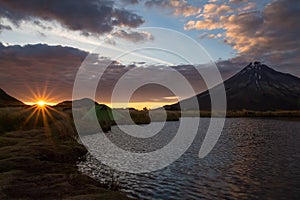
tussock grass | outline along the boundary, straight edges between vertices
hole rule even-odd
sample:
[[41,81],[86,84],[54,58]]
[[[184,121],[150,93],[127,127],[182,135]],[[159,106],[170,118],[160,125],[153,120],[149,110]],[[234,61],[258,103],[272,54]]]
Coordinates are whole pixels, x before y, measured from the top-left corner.
[[[155,110],[150,112],[147,110],[135,110],[131,109],[133,110],[129,110],[129,113],[132,121],[136,124],[148,124],[152,122],[163,121],[178,121],[180,117],[180,112],[174,111],[166,111],[166,113],[163,112],[165,111]],[[126,117],[119,120],[118,119],[118,123],[123,124],[130,124],[130,121]],[[123,111],[118,111],[121,115],[126,116],[128,116],[123,113],[128,112],[127,110],[121,110]],[[115,124],[114,122],[111,123]]]
[[227,113],[227,117],[281,117],[296,118],[300,117],[300,110],[298,111],[285,111],[281,110],[275,111],[256,111],[246,110],[243,110],[239,111],[228,111]]
[[77,163],[79,158],[83,158],[87,152],[84,146],[78,143],[76,139],[77,134],[70,114],[65,113],[57,110],[50,110],[51,117],[47,117],[47,122],[46,124],[42,116],[33,115],[30,119],[32,113],[32,109],[24,108],[1,108],[0,113],[0,199],[129,199],[118,192],[107,190],[105,185],[100,184],[91,178],[78,172]]
[[[300,110],[298,111],[260,111],[242,110],[238,110],[234,111],[230,110],[226,112],[226,116],[227,118],[240,117],[253,117],[272,118],[300,118]],[[224,112],[218,111],[220,112],[217,111],[212,114],[211,111],[202,111],[202,109],[199,113],[199,111],[185,111],[179,112],[181,111],[172,111],[170,112],[177,113],[181,113],[181,117],[217,117],[224,116]]]

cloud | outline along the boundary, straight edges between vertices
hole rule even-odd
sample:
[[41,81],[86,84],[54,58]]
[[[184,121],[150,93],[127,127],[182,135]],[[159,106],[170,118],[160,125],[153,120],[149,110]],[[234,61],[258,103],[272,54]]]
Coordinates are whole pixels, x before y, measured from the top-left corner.
[[172,10],[172,14],[177,15],[181,15],[185,17],[187,17],[199,14],[201,12],[201,8],[198,8],[189,4],[188,3],[187,1],[183,0],[148,0],[145,2],[145,6],[148,7],[156,7],[164,9],[170,9]]
[[[52,97],[54,102],[71,99],[73,86],[76,74],[78,70],[88,53],[75,48],[59,46],[50,46],[43,44],[28,45],[22,46],[17,45],[9,46],[5,46],[0,43],[0,65],[4,67],[0,67],[0,87],[21,100],[27,102],[35,101],[37,99],[32,99],[34,95],[31,91],[35,92],[38,91],[42,92],[47,87],[46,93]],[[161,78],[172,78],[169,72],[170,67],[166,66],[154,66],[143,63],[134,63],[130,65],[126,65],[110,59],[101,57],[100,62],[97,56],[90,55],[87,64],[94,64],[96,60],[102,65],[109,66],[103,74],[99,83],[96,95],[98,101],[103,102],[109,102],[113,90],[116,83],[125,73],[139,65],[143,65],[143,67],[137,67],[136,72],[133,77],[127,77],[134,80],[139,79],[148,79],[144,75],[147,71],[158,75],[153,78],[163,79]],[[157,85],[148,85],[139,90],[132,98],[134,102],[156,99],[163,101],[169,101],[162,97],[174,96],[171,92],[165,88]],[[185,76],[191,83],[195,87],[195,91],[200,92],[206,89],[205,83],[199,76],[198,72],[191,65],[170,66],[177,70]],[[97,67],[89,69],[83,78],[87,80],[99,78],[95,76],[99,71]]]
[[229,0],[229,3],[240,4],[241,3],[248,2],[248,0]]
[[[50,46],[43,44],[28,45],[22,46],[17,45],[11,46],[5,46],[0,43],[0,65],[5,67],[0,68],[0,87],[19,99],[23,101],[34,101],[32,91],[43,91],[47,86],[46,94],[50,93],[53,102],[71,99],[73,85],[77,71],[88,53],[75,48],[59,46]],[[118,80],[128,71],[137,66],[134,64],[126,66],[118,62],[110,60],[109,58],[102,58],[101,63],[109,66],[101,78],[96,95],[98,101],[103,102],[109,102],[114,87]],[[174,96],[170,91],[163,87],[156,85],[149,85],[143,87],[133,95],[131,100],[136,102],[145,100],[154,101],[174,101],[163,97]],[[170,66],[177,70],[190,81],[197,93],[207,89],[203,79],[199,78],[198,72],[191,65]],[[237,60],[218,61],[217,64],[223,78],[225,79],[231,76],[239,70],[241,66],[248,64],[243,59]],[[160,77],[167,77],[170,75],[168,66],[162,66],[163,70],[156,66],[147,65],[148,68],[140,67],[138,73],[134,78],[140,78],[145,79],[144,70],[154,71]],[[97,69],[95,67],[95,71],[91,70],[86,75],[88,79],[98,78],[94,76]],[[93,58],[89,62],[94,63]]]
[[184,29],[187,30],[195,29],[202,30],[212,30],[221,28],[224,26],[221,23],[213,19],[206,19],[202,20],[196,20],[198,21],[191,20],[185,24]]
[[151,33],[145,32],[144,31],[140,32],[134,31],[119,30],[111,34],[116,37],[122,38],[135,43],[142,42],[150,40],[153,40],[154,38]]
[[52,27],[44,25],[41,21],[37,20],[34,20],[33,23],[37,26],[45,30],[52,30]]
[[87,55],[88,53],[75,48],[58,46],[50,46],[43,44],[29,45],[21,46],[17,45],[9,46],[5,46],[0,43],[0,65],[2,66],[0,69],[0,87],[8,91],[8,92],[24,101],[32,101],[33,93],[32,95],[29,89],[43,91],[44,87],[48,86],[52,90],[53,96],[56,96],[60,100],[66,98],[70,98],[75,75],[81,63]]
[[185,30],[197,29],[206,30],[211,30],[216,29],[223,28],[223,23],[219,20],[220,16],[225,16],[229,14],[234,12],[234,11],[230,6],[223,4],[222,5],[209,3],[210,4],[205,4],[203,8],[203,12],[197,17],[201,17],[203,19],[197,20],[191,20],[186,23],[184,27]]
[[175,9],[174,14],[177,15],[183,15],[184,17],[188,17],[194,15],[195,15],[201,12],[201,9],[199,8],[197,8],[193,6],[188,5],[180,8]]
[[116,41],[112,38],[108,38],[108,37],[104,39],[104,42],[111,45],[115,46],[116,45]]
[[215,18],[221,15],[228,14],[228,13],[232,13],[234,10],[229,6],[224,4],[218,5],[220,4],[207,4],[204,6],[203,13],[199,16],[204,16],[204,18]]
[[300,15],[300,2],[297,0],[277,0],[270,3],[261,11],[241,12],[228,15],[222,15],[215,19],[201,19],[197,21],[190,21],[185,24],[185,29],[211,30],[218,29],[224,29],[224,42],[233,47],[238,53],[238,57],[231,61],[242,60],[246,63],[256,60],[260,60],[273,66],[277,66],[279,70],[283,71],[294,66],[295,75],[300,75],[295,68],[299,68],[300,60],[300,37],[299,39],[300,31],[299,23]]
[[6,25],[4,25],[0,24],[0,33],[4,30],[12,30],[12,28],[10,26]]
[[300,2],[296,0],[278,0],[266,6],[262,13],[258,12],[252,12],[230,17],[225,25],[226,32],[225,35],[227,39],[227,43],[234,47],[241,55],[254,58],[252,59],[262,59],[271,63],[284,65],[293,63],[299,68],[300,58],[296,55],[300,55],[300,38],[299,40],[300,30],[298,22],[300,17]]
[[205,38],[209,36],[209,33],[208,32],[204,32],[201,34],[196,38],[200,39],[200,40]]
[[[20,46],[21,45],[5,46],[0,43],[0,72],[0,87],[22,101],[29,102],[35,101],[34,96],[31,92],[41,93],[47,87],[46,93],[52,97],[51,101],[58,102],[56,101],[70,100],[72,96],[72,91],[76,73],[88,54],[88,53],[75,48],[59,46],[49,46],[45,44],[40,44]],[[133,64],[126,66],[116,61],[106,58],[101,57],[100,62],[97,56],[89,55],[88,64],[94,64],[96,60],[102,65],[109,66],[101,77],[96,95],[97,99],[101,102],[109,102],[114,87],[118,80],[128,71],[137,66]],[[154,86],[147,86],[137,93],[132,100],[137,101],[141,101],[148,98],[150,102],[152,98],[160,99],[161,97],[173,95],[169,91],[162,87]],[[84,77],[88,80],[96,78],[95,74],[99,72],[96,67],[89,69]],[[155,66],[149,66],[149,70],[155,70],[158,72],[168,74],[168,71],[161,71]],[[136,78],[146,79],[142,76],[145,68],[141,67],[139,73]]]
[[139,2],[139,0],[121,0],[122,3],[126,5],[134,4],[138,4]]
[[256,3],[254,2],[249,2],[243,6],[239,8],[238,7],[238,11],[245,12],[250,10],[254,10],[258,7],[256,7]]
[[210,34],[209,33],[208,38],[215,39],[223,37],[222,36],[222,34],[220,33],[216,34]]
[[[97,1],[99,0],[79,1],[70,0],[58,1],[48,1],[45,5],[45,1],[35,0],[20,1],[14,0],[0,0],[0,18],[6,18],[18,26],[21,21],[30,21],[32,22],[42,20],[50,21],[54,20],[58,22],[63,26],[74,31],[81,31],[85,33],[101,34],[103,33],[110,32],[115,26],[126,27],[136,27],[142,24],[144,21],[141,16],[139,16],[127,10],[115,7],[113,1],[105,0]],[[133,3],[135,1],[129,1]]]

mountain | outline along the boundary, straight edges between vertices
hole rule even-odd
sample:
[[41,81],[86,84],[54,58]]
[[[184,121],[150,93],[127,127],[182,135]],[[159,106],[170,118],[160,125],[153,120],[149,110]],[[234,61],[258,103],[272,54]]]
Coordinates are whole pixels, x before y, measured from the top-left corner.
[[[259,62],[255,62],[248,65],[235,75],[224,82],[227,99],[227,110],[244,110],[263,111],[286,110],[300,110],[300,78],[298,78],[289,74],[279,72]],[[201,93],[196,96],[199,102],[200,110],[210,110],[210,98],[208,90],[202,93]],[[166,110],[176,110],[180,109],[179,103],[176,104],[164,106]],[[217,92],[220,87],[218,85],[210,90],[213,92]],[[186,99],[184,103],[188,103],[191,99]]]
[[7,94],[4,90],[0,89],[0,107],[13,106],[23,106],[24,104],[20,101],[13,97]]
[[99,104],[91,99],[87,98],[85,98],[81,99],[72,101],[64,101],[54,106],[57,107],[70,107],[71,109],[72,105],[79,108],[82,107],[91,107],[95,105],[97,105]]

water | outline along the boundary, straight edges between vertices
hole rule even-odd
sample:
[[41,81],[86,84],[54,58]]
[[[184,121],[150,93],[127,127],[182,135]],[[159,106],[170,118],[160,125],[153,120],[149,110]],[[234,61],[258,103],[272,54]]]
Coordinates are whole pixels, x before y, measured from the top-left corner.
[[[132,174],[112,171],[91,156],[87,156],[87,161],[80,163],[79,166],[80,170],[102,182],[106,182],[110,180],[112,173],[117,179],[120,190],[124,192],[130,197],[138,199],[243,199],[300,199],[300,121],[292,120],[268,119],[230,118],[226,120],[224,129],[220,138],[217,144],[209,155],[203,159],[198,158],[199,149],[209,123],[209,119],[202,120],[198,133],[194,142],[185,154],[175,162],[169,166],[161,170],[155,172],[140,174]],[[178,126],[179,122],[167,122],[162,132],[147,141],[147,145],[136,138],[124,136],[117,127],[113,127],[112,132],[108,134],[111,140],[123,148],[137,152],[152,151],[156,148],[160,148],[168,143],[175,133]]]

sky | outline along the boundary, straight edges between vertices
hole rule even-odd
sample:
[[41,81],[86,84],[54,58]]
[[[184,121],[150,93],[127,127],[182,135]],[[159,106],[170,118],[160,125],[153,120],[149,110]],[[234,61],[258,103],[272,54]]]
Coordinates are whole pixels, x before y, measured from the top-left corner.
[[[31,0],[24,1],[12,0],[0,0],[0,88],[24,102],[35,102],[39,98],[46,98],[47,102],[55,103],[72,98],[72,90],[76,74],[80,66],[88,55],[98,50],[102,61],[111,63],[104,86],[97,91],[96,100],[103,103],[109,103],[109,97],[117,78],[133,67],[139,67],[151,69],[155,66],[171,66],[183,72],[197,86],[196,91],[200,92],[206,89],[202,80],[198,80],[194,76],[193,70],[177,57],[169,56],[157,51],[141,51],[137,54],[131,54],[117,60],[115,56],[126,50],[126,46],[140,47],[146,44],[164,44],[166,48],[176,44],[176,49],[189,52],[189,46],[185,40],[172,38],[172,34],[166,35],[155,33],[149,27],[156,27],[174,30],[187,36],[202,46],[210,57],[216,64],[224,80],[236,73],[250,62],[258,60],[279,71],[287,73],[300,77],[300,27],[299,23],[300,15],[300,0],[294,0],[155,0],[92,0],[88,1],[58,0],[47,1]],[[150,107],[175,102],[177,97],[165,87],[153,86],[140,88],[133,96],[131,105],[136,107],[146,105]],[[196,52],[191,51],[190,54],[197,58]]]

